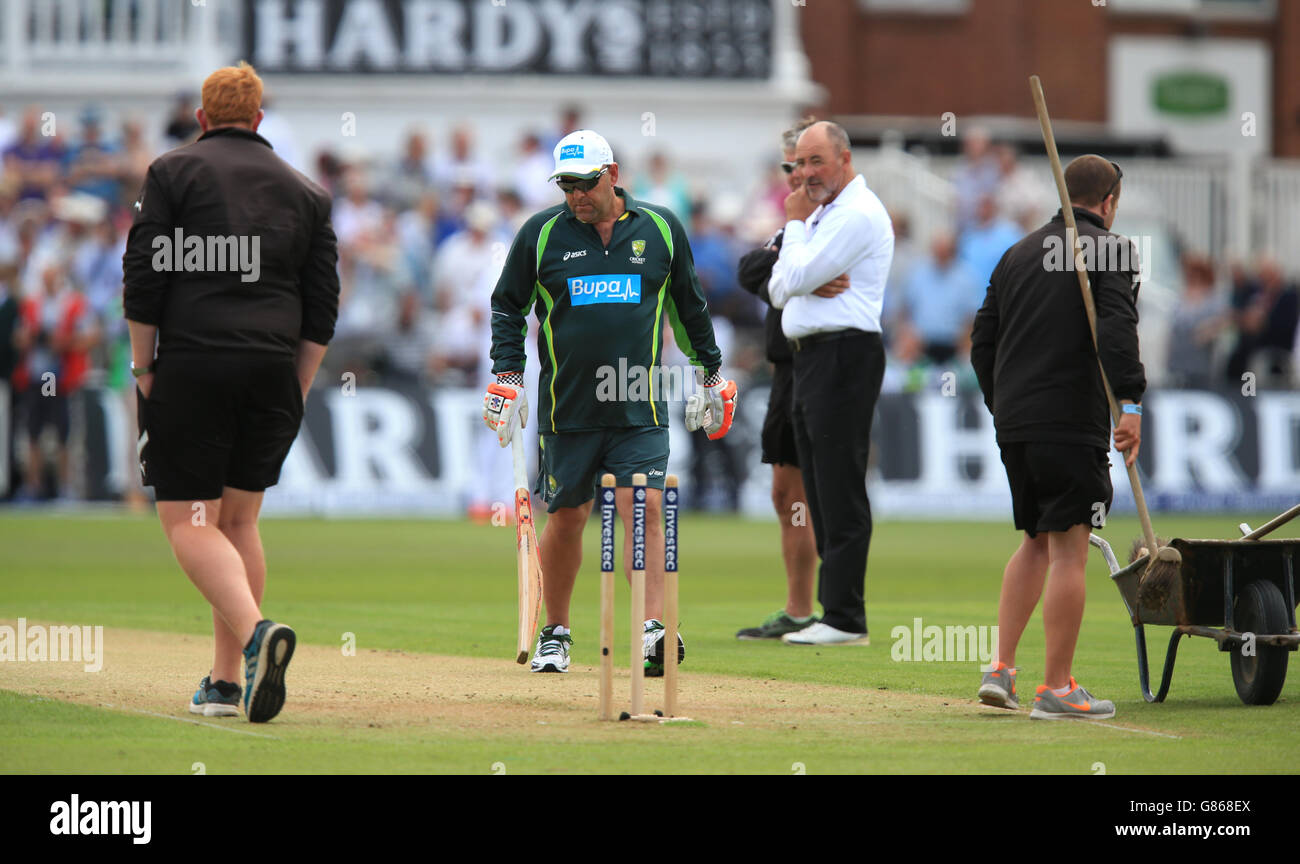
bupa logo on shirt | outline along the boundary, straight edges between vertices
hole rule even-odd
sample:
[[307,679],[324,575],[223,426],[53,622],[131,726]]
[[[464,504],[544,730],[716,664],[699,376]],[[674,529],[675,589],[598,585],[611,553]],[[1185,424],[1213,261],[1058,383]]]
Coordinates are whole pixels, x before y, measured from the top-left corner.
[[560,155],[560,159],[577,158],[582,158],[584,155],[584,146],[580,144],[572,144],[561,148]]
[[575,306],[603,303],[628,303],[635,304],[641,302],[641,278],[639,274],[605,274],[597,276],[571,277],[568,281],[571,303]]

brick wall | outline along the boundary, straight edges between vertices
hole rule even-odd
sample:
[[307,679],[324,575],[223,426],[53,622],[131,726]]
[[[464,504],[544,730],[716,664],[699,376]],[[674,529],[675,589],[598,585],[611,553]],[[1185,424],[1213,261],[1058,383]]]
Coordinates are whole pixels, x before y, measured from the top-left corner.
[[1114,35],[1181,35],[1195,30],[1209,36],[1262,39],[1270,45],[1273,65],[1273,150],[1278,155],[1300,158],[1300,0],[1278,0],[1276,18],[1270,21],[1214,21],[1177,16],[1119,15],[1084,0],[970,0],[968,11],[958,14],[918,14],[864,11],[858,0],[809,0],[800,10],[802,35],[815,80],[828,89],[828,103],[817,108],[828,113],[933,116],[937,124],[942,113],[1034,116],[1026,82],[1030,73],[1042,76],[1050,93],[1053,118],[1100,122],[1107,120],[1107,39]]

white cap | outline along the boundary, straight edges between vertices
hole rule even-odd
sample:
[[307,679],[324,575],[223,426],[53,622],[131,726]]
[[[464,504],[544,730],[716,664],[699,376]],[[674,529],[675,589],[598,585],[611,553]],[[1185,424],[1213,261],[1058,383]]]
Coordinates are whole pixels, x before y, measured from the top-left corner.
[[590,130],[578,130],[567,135],[557,144],[554,150],[555,169],[549,179],[553,180],[561,175],[589,179],[597,175],[603,166],[614,163],[613,153],[607,141],[599,134]]

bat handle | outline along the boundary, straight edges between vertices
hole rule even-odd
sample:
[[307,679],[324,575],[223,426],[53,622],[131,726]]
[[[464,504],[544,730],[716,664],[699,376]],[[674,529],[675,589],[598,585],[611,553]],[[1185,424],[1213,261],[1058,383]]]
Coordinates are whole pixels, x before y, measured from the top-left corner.
[[528,489],[527,474],[527,461],[524,446],[524,437],[522,428],[516,425],[512,435],[512,442],[513,470],[516,489]]

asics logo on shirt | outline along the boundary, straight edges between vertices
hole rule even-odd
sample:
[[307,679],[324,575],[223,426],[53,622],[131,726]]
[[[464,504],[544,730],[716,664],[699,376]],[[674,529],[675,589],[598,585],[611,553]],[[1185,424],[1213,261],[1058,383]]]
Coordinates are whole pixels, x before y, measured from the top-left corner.
[[580,250],[578,251],[568,251],[564,253],[563,258],[564,261],[568,261],[572,258],[577,258],[587,256],[587,250]]

